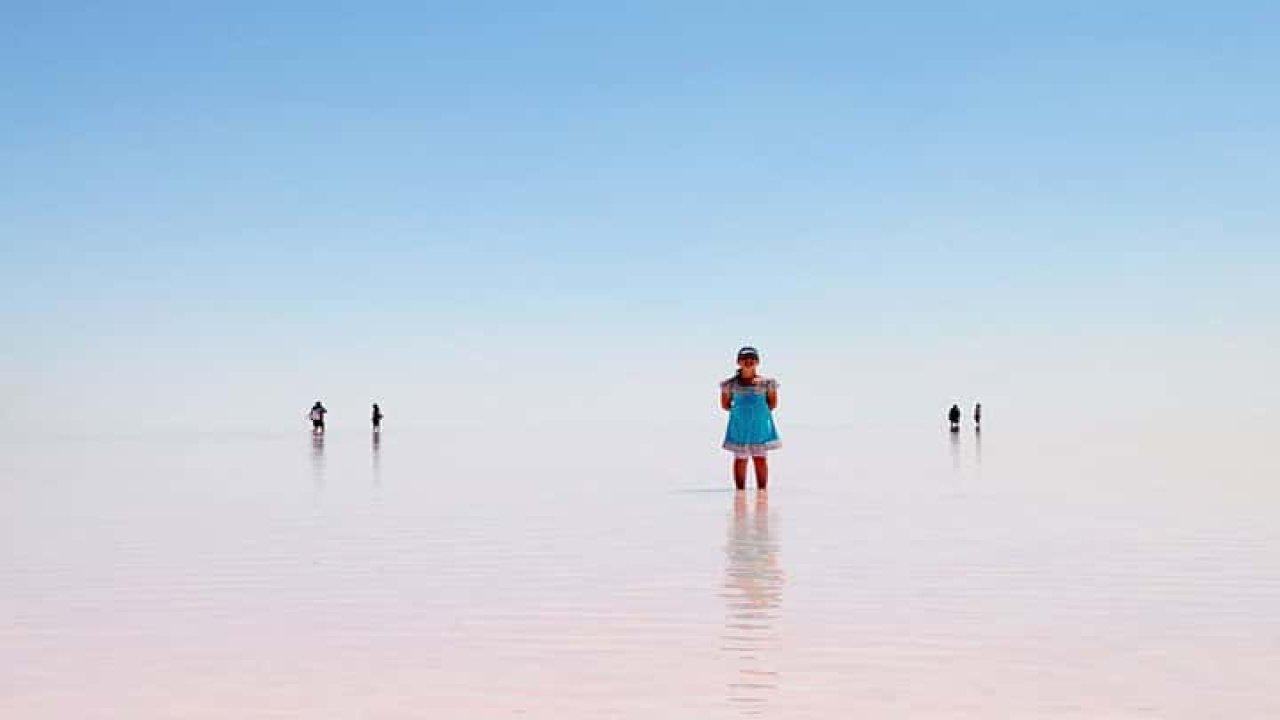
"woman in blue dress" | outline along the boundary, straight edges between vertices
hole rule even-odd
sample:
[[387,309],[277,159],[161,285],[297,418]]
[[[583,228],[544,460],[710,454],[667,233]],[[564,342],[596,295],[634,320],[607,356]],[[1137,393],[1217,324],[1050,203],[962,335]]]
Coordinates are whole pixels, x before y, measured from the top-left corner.
[[768,479],[767,452],[780,446],[779,436],[771,413],[777,406],[777,381],[758,375],[759,353],[754,347],[743,347],[737,354],[738,370],[734,376],[720,383],[720,406],[731,413],[722,447],[734,454],[733,471],[735,486],[738,491],[745,490],[748,458],[753,462],[758,491],[766,491]]

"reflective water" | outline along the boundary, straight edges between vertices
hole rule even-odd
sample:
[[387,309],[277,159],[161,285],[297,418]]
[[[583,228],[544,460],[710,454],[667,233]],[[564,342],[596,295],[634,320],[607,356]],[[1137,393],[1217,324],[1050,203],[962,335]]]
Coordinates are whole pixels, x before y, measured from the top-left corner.
[[1261,718],[1280,716],[1280,697],[1270,680],[1280,661],[1280,530],[1275,520],[1280,474],[1265,436],[1227,432],[1117,428],[1049,432],[989,427],[983,435],[927,430],[792,429],[774,461],[770,496],[730,492],[727,461],[714,447],[715,427],[619,446],[578,427],[496,439],[475,431],[370,434],[332,429],[327,439],[300,434],[9,440],[0,458],[0,716],[18,718],[819,717],[858,712],[872,717]]

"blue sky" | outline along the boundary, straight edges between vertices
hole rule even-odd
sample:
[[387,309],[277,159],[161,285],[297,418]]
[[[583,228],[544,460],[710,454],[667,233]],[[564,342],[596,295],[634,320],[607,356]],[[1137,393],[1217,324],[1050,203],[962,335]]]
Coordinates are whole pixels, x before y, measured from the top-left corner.
[[679,417],[694,412],[740,342],[757,342],[794,396],[797,419],[838,423],[859,410],[915,412],[955,398],[992,397],[1010,409],[1048,391],[1088,408],[1107,398],[1174,409],[1231,398],[1254,410],[1278,399],[1266,370],[1277,358],[1277,229],[1280,13],[1265,4],[1080,4],[1056,11],[996,2],[958,11],[949,4],[743,3],[415,3],[343,8],[300,3],[44,4],[10,9],[0,33],[0,253],[7,341],[0,349],[4,425],[39,423],[54,405],[61,425],[104,414],[171,425],[293,422],[285,413],[319,395],[362,409],[370,397],[480,422],[533,375],[548,416],[594,418],[626,395],[624,378],[661,378]]

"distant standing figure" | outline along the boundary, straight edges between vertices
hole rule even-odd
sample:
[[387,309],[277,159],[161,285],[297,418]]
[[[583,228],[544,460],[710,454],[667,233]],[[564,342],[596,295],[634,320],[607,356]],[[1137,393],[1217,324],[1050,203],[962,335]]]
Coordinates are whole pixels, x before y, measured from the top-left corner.
[[958,432],[961,415],[961,411],[957,405],[953,404],[949,411],[948,416],[951,432]]
[[373,432],[380,432],[380,426],[383,415],[382,411],[377,403],[372,403],[372,415],[371,417]]
[[323,434],[325,431],[325,416],[327,411],[320,401],[316,401],[308,414],[313,426],[313,434]]
[[720,383],[720,406],[730,414],[722,447],[734,454],[733,471],[735,486],[738,491],[745,490],[748,458],[753,462],[758,491],[766,491],[768,479],[767,451],[780,447],[780,439],[771,413],[777,406],[777,380],[758,376],[759,353],[754,347],[742,347],[737,354],[738,370],[734,376]]
[[980,403],[976,403],[974,407],[973,417],[975,425],[975,430],[980,430],[981,421],[982,415],[982,407]]

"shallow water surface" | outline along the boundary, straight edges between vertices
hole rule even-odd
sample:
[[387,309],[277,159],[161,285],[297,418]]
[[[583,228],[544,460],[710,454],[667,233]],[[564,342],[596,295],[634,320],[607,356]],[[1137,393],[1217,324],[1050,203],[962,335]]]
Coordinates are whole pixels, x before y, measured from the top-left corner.
[[17,718],[822,717],[855,711],[875,717],[1263,718],[1280,716],[1280,697],[1270,679],[1280,660],[1280,533],[1274,520],[1280,474],[1262,438],[1139,429],[1035,434],[1029,431],[792,429],[774,460],[770,496],[728,491],[727,461],[701,433],[675,434],[623,450],[566,427],[497,442],[477,431],[368,433],[334,430],[323,440],[300,434],[38,439],[7,442],[0,465],[0,514],[5,530],[0,567],[0,716]]

